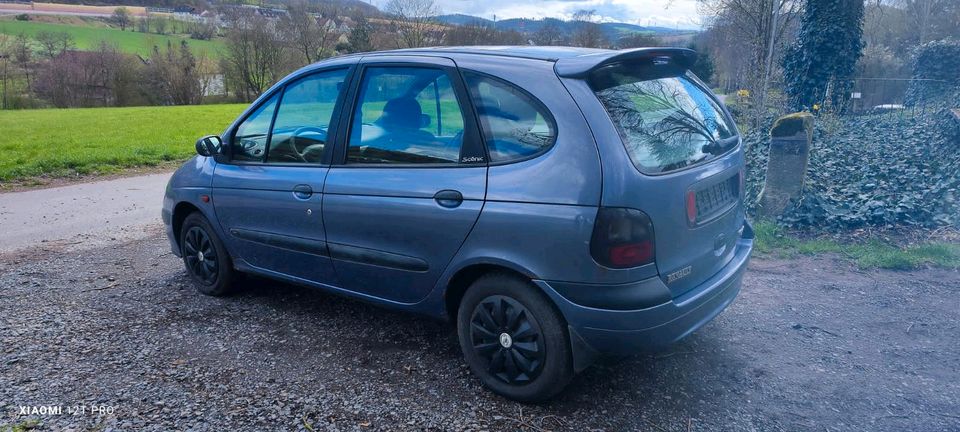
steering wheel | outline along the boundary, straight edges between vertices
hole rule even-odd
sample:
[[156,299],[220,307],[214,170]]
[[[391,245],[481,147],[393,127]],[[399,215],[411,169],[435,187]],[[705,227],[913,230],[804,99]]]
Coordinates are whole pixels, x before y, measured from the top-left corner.
[[291,142],[294,147],[299,153],[303,153],[303,152],[307,146],[312,145],[308,143],[302,147],[297,143],[297,137],[302,134],[311,132],[322,135],[323,137],[322,143],[325,143],[327,136],[327,128],[318,127],[314,126],[304,126],[296,129],[291,135]]

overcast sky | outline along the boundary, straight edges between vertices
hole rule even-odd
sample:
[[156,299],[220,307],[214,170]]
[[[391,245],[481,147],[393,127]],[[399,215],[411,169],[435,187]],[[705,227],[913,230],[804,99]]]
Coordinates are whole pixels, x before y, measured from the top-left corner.
[[[700,28],[696,0],[510,0],[435,0],[443,14],[461,13],[491,19],[495,13],[497,19],[516,18],[537,18],[550,17],[568,19],[575,11],[583,9],[593,9],[604,21],[615,21],[650,26],[678,27],[683,29]],[[383,7],[387,0],[372,0],[373,4]]]

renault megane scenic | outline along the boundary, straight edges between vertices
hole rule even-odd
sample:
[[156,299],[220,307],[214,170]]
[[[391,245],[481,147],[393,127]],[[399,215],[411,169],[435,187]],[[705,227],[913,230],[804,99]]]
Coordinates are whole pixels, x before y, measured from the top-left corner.
[[336,57],[302,68],[267,90],[222,134],[199,139],[196,156],[174,174],[167,187],[162,214],[173,252],[182,257],[189,276],[204,295],[226,295],[238,273],[251,273],[454,321],[465,360],[486,387],[509,398],[531,402],[551,397],[600,355],[626,355],[676,342],[717,316],[736,297],[752,248],[753,232],[745,219],[743,202],[744,157],[737,129],[724,107],[688,69],[697,55],[686,49],[650,48],[617,51],[550,47],[466,47],[401,50]]

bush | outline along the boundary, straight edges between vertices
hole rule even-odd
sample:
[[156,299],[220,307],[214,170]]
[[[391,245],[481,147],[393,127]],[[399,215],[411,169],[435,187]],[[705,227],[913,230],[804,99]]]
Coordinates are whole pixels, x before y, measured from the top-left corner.
[[25,14],[20,14],[15,16],[15,19],[18,21],[30,21],[31,19],[31,17],[27,14],[23,13]]
[[[921,101],[935,99],[946,91],[960,84],[960,40],[950,39],[933,41],[920,46],[914,51],[913,72],[913,80],[907,91],[906,100],[906,105],[914,105]],[[937,80],[935,81],[922,81],[924,80]]]
[[[838,117],[839,127],[829,132],[818,119],[802,198],[790,206],[778,222],[788,226],[827,230],[856,228],[867,226],[883,227],[906,226],[931,227],[960,224],[960,160],[957,156],[960,145],[944,126],[942,117],[904,118],[884,115],[857,117]],[[745,135],[748,162],[746,195],[748,205],[755,209],[757,196],[763,186],[769,141],[763,130]]]

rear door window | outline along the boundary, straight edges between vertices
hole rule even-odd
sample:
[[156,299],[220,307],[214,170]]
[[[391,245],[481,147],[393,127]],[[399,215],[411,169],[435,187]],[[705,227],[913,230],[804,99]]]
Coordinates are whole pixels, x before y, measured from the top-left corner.
[[366,70],[360,89],[360,97],[355,109],[348,146],[347,164],[458,164],[464,133],[464,119],[461,108],[447,73],[440,69],[416,67],[392,67],[371,67]]
[[545,107],[522,90],[501,80],[471,72],[463,73],[478,112],[491,162],[506,162],[531,157],[548,149],[556,142],[557,130],[556,125]]
[[655,174],[678,170],[704,163],[726,153],[737,144],[736,130],[719,106],[692,76],[682,71],[668,69],[663,66],[616,65],[598,70],[591,77],[591,86],[616,125],[632,162],[642,173]]

